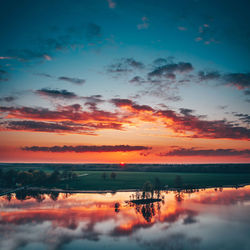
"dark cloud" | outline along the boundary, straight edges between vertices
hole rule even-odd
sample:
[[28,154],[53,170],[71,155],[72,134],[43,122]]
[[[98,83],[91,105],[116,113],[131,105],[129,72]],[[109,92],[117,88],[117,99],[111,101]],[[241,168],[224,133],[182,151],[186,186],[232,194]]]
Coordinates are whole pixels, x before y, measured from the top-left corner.
[[45,73],[36,73],[35,75],[41,76],[49,78],[52,78],[52,75]]
[[[182,134],[184,136],[195,138],[224,138],[239,139],[248,140],[250,137],[250,131],[248,128],[234,124],[225,120],[204,120],[205,116],[201,116],[193,115],[194,110],[181,108],[179,113],[170,109],[155,109],[147,105],[139,105],[132,101],[128,99],[118,99],[112,99],[111,101],[115,106],[120,107],[126,107],[139,118],[137,112],[141,113],[141,119],[144,120],[153,121],[157,119],[161,119],[168,129],[169,128],[178,134]],[[150,111],[149,115],[145,117],[145,114],[142,113],[146,111]]]
[[17,97],[11,96],[8,96],[0,98],[0,101],[11,102],[17,99]]
[[201,81],[212,80],[220,79],[221,75],[218,71],[212,71],[208,72],[200,71],[198,73],[199,78]]
[[233,112],[234,115],[241,121],[249,125],[250,125],[250,115],[241,113]]
[[111,99],[111,103],[112,103],[117,107],[130,107],[135,111],[153,111],[155,110],[151,107],[147,105],[141,105],[137,104],[134,102],[128,99],[123,99],[118,98],[114,99]]
[[153,61],[153,65],[155,65],[157,67],[161,66],[166,65],[166,64],[171,62],[172,63],[173,58],[171,57],[167,57],[169,58],[158,58]]
[[23,147],[22,149],[26,151],[39,152],[75,152],[79,153],[90,152],[125,152],[136,151],[147,150],[151,148],[144,146],[140,146],[120,145],[108,145],[94,146],[90,145],[74,146],[69,146],[63,145],[65,146],[42,147],[37,146],[27,147]]
[[[212,138],[210,139],[223,138],[249,140],[250,136],[250,129],[241,126],[237,126],[225,120],[211,120],[213,121],[204,120],[200,117],[188,115],[184,116],[177,115],[176,113],[171,113],[173,112],[168,110],[166,111],[161,111],[162,115],[173,120],[175,125],[172,126],[172,128],[175,132],[180,133],[189,131],[193,135],[187,135],[188,137],[197,138]],[[166,126],[169,126],[168,122],[166,122]]]
[[228,108],[228,106],[226,105],[219,105],[218,107],[220,110],[224,110]]
[[250,73],[233,73],[229,74],[225,74],[223,78],[226,84],[235,86],[236,87],[239,89],[243,89],[250,88]]
[[85,83],[86,81],[85,79],[77,78],[62,76],[57,78],[59,79],[58,80],[66,81],[74,84],[81,85]]
[[36,93],[43,96],[51,97],[56,98],[60,98],[73,99],[77,97],[77,95],[75,93],[67,91],[68,90],[58,90],[52,89],[45,88],[38,90],[34,93]]
[[190,109],[184,108],[180,108],[180,113],[183,115],[188,116],[193,115],[191,114],[195,111]]
[[57,27],[53,27],[53,34],[49,37],[39,37],[31,41],[31,46],[27,47],[29,48],[11,49],[7,50],[5,58],[10,58],[15,59],[20,62],[24,62],[31,63],[45,61],[51,61],[58,52],[63,51],[70,50],[73,48],[82,48],[84,43],[86,43],[89,41],[94,41],[98,38],[101,38],[101,27],[93,22],[88,24],[81,24],[73,26],[63,29],[63,30]]
[[83,127],[85,126],[81,126],[80,124],[76,124],[64,122],[53,123],[51,122],[42,122],[34,121],[24,120],[22,121],[9,121],[5,123],[5,129],[10,130],[32,131],[41,132],[55,132],[59,133],[64,132],[70,133],[77,132],[81,132],[83,128],[86,130],[88,129]]
[[51,50],[48,50],[40,48],[34,48],[33,50],[31,49],[22,49],[18,50],[12,49],[7,52],[8,54],[14,56],[16,59],[17,60],[21,62],[28,62],[36,60],[47,61],[52,61]]
[[94,104],[105,102],[102,98],[102,95],[91,95],[93,96],[88,96],[82,97],[80,97],[86,101],[85,105],[86,104],[96,103]]
[[[236,87],[237,89],[242,90],[250,88],[250,73],[224,73],[217,71],[209,71],[211,72],[200,71],[198,74],[199,81],[205,81],[216,80],[218,86],[223,85],[228,85]],[[246,91],[244,92],[247,96],[248,93],[248,90],[244,90]]]
[[0,68],[0,82],[8,81],[7,75],[7,71],[3,69]]
[[[187,62],[183,62],[175,63],[174,58],[170,57],[165,58],[158,58],[153,61],[151,65],[144,66],[144,70],[141,75],[135,75],[129,82],[137,85],[142,87],[142,90],[139,90],[138,94],[142,96],[147,95],[153,96],[164,99],[170,101],[177,101],[182,100],[178,94],[178,87],[190,81],[190,76],[186,73],[188,73],[194,69],[191,63]],[[150,71],[146,70],[150,67]]]
[[100,110],[93,110],[87,111],[83,110],[81,105],[77,104],[72,104],[74,105],[58,106],[56,110],[51,110],[46,108],[42,108],[36,107],[38,108],[24,107],[10,107],[0,106],[0,112],[9,116],[7,117],[26,119],[38,120],[59,121],[79,121],[77,122],[84,121],[92,121],[115,122],[119,121],[116,113]]
[[110,233],[110,236],[114,237],[118,237],[127,236],[131,235],[138,231],[138,230],[152,227],[152,224],[150,223],[147,224],[143,223],[138,223],[140,222],[136,223],[130,227],[124,227],[118,226],[113,229]]
[[133,101],[129,99],[113,98],[115,99],[111,99],[111,103],[112,103],[117,107],[127,106],[131,106],[133,103]]
[[202,149],[196,148],[192,147],[194,148],[178,148],[171,151],[165,153],[161,153],[160,156],[248,156],[249,158],[250,154],[250,150],[244,150],[226,149]]
[[133,77],[129,82],[132,83],[134,83],[140,85],[147,82],[148,81],[145,81],[142,77],[138,76]]
[[177,232],[175,233],[169,233],[166,235],[159,237],[156,239],[141,238],[137,238],[137,240],[143,250],[144,249],[155,250],[157,245],[157,249],[162,250],[173,250],[194,249],[201,249],[200,247],[202,239],[198,237],[190,237],[183,233]]
[[112,73],[125,73],[132,72],[134,70],[142,69],[144,68],[144,64],[141,62],[134,60],[136,59],[130,58],[122,58],[115,63],[108,66],[107,72]]
[[52,75],[45,73],[37,73],[39,74],[35,74],[37,75],[48,78],[54,78],[61,81],[64,81],[79,85],[81,85],[85,83],[86,81],[85,79],[74,77],[63,76],[57,77],[53,77]]
[[154,77],[159,78],[163,78],[161,77],[174,79],[175,78],[175,74],[176,72],[181,73],[185,73],[189,72],[193,70],[193,67],[191,63],[187,62],[180,62],[178,63],[171,63],[167,64],[157,67],[152,71],[148,73],[148,77],[149,79]]
[[0,130],[4,130],[27,131],[37,132],[60,133],[72,133],[92,135],[96,135],[95,131],[100,130],[107,129],[120,130],[122,129],[122,125],[118,123],[93,123],[89,122],[89,123],[82,124],[71,122],[64,122],[66,121],[58,122],[47,122],[37,121],[23,120],[21,121],[9,121],[1,122],[0,125]]
[[183,224],[185,225],[197,223],[197,219],[194,217],[196,216],[194,216],[190,214],[191,215],[188,215],[185,219],[184,217]]
[[[208,82],[212,81],[216,82],[216,86],[220,86],[227,85],[235,87],[240,90],[245,90],[244,92],[245,96],[250,94],[248,88],[250,88],[250,73],[224,73],[217,70],[203,70],[190,74],[186,74],[194,70],[192,63],[188,62],[183,62],[175,63],[174,58],[170,57],[160,58],[155,59],[150,67],[153,68],[153,70],[147,72],[143,71],[141,75],[137,75],[133,76],[129,82],[136,85],[143,87],[143,90],[139,91],[138,94],[143,95],[149,95],[154,96],[168,100],[177,101],[181,99],[178,95],[178,87],[191,82],[199,83],[204,82]],[[115,72],[132,72],[132,69],[128,67],[121,63],[119,63],[110,68],[110,71]],[[147,66],[146,68],[144,65],[144,69],[150,68]]]

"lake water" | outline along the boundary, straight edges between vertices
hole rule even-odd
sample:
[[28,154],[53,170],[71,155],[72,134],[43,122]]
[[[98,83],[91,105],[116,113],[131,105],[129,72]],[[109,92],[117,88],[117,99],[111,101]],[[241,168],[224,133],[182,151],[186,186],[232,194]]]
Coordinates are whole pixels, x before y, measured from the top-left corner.
[[133,250],[142,249],[150,250],[159,249],[179,250],[186,249],[193,249],[250,250],[250,185],[239,189],[232,188],[197,190],[193,193],[161,192],[164,197],[161,202],[156,202],[152,204],[136,205],[125,202],[132,198],[134,193],[128,192],[120,192],[113,194],[79,194],[39,195],[35,197],[18,195],[18,197],[0,197],[0,249],[6,250],[13,249],[31,250],[48,249],[114,249],[118,250],[127,249]]

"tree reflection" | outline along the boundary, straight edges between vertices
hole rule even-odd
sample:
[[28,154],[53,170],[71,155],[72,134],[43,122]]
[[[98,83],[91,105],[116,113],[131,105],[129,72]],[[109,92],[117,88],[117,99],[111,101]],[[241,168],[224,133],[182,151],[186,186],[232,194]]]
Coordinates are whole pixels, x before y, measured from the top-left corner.
[[12,193],[10,193],[6,195],[5,198],[6,200],[10,202],[12,198]]
[[114,206],[115,208],[115,212],[118,213],[120,212],[120,203],[118,202],[116,202]]
[[53,192],[50,194],[50,198],[54,201],[58,201],[57,200],[59,196],[59,192]]
[[[47,193],[38,191],[28,190],[21,190],[15,193],[15,198],[18,200],[22,201],[27,200],[32,198],[36,200],[39,204],[40,203],[45,200],[45,196],[46,194],[54,201],[56,201],[58,198],[60,193],[58,192]],[[13,195],[14,194],[8,194],[4,197],[6,197],[6,199],[10,201],[12,199]],[[68,195],[66,195],[62,197],[67,199]]]
[[183,192],[182,192],[178,190],[175,194],[175,200],[180,203],[184,200],[184,196]]
[[132,204],[135,208],[136,213],[138,213],[142,215],[145,220],[149,223],[150,223],[152,219],[156,214],[160,214],[160,211],[161,207],[160,202],[156,202],[158,203],[139,204]]

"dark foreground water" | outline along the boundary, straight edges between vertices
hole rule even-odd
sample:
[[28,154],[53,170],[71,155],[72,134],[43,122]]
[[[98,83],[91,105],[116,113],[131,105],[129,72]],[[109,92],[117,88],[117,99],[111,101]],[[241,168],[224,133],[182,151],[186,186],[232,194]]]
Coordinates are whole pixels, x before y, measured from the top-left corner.
[[136,205],[125,202],[132,198],[134,193],[124,192],[113,194],[74,194],[70,195],[62,194],[25,196],[24,195],[0,197],[0,249],[6,250],[13,249],[30,249],[34,250],[45,249],[114,249],[118,250],[127,249],[133,250],[142,249],[162,249],[177,250],[188,249],[193,250],[197,249],[246,250],[250,249],[250,186],[238,189],[228,188],[199,190],[192,193],[162,192],[163,200],[152,204]]

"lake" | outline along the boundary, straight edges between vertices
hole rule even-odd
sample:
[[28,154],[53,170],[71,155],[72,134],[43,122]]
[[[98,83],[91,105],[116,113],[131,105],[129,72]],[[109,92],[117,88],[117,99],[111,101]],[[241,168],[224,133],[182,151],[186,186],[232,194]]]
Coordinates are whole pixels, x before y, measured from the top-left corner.
[[29,195],[19,194],[0,197],[0,249],[6,250],[19,249],[25,250],[54,249],[76,250],[81,249],[129,249],[133,250],[146,249],[150,250],[159,249],[179,250],[186,249],[194,250],[198,249],[202,250],[211,249],[236,250],[236,249],[245,250],[250,249],[250,185],[239,188],[214,188],[181,192],[173,191],[162,191],[160,197],[161,201],[147,204],[135,204],[129,201],[135,197],[135,192],[99,193],[55,194],[37,194]]

